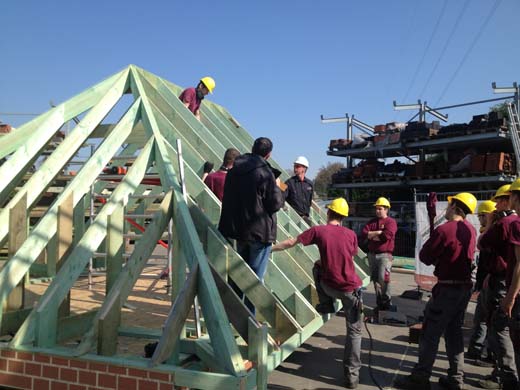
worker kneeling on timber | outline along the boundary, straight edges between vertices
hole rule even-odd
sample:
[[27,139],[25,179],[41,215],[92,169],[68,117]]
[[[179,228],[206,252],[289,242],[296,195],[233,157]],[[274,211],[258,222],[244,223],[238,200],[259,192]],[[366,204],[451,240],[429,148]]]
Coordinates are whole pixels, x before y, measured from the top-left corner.
[[344,356],[344,374],[347,388],[356,388],[359,382],[361,335],[362,322],[361,317],[362,308],[361,289],[362,282],[356,273],[353,258],[358,252],[358,244],[356,234],[351,230],[342,226],[342,219],[348,216],[349,206],[345,199],[337,198],[327,205],[327,224],[314,226],[300,234],[297,238],[290,238],[275,245],[271,250],[276,251],[288,249],[300,243],[306,246],[316,244],[320,253],[320,260],[316,262],[313,271],[316,288],[320,302],[316,307],[317,311],[323,314],[336,312],[333,304],[335,299],[341,299],[346,319],[346,336]]
[[364,227],[361,235],[363,239],[368,241],[368,258],[371,280],[374,284],[377,306],[378,310],[389,310],[391,306],[390,280],[394,246],[395,246],[395,237],[397,230],[397,224],[395,220],[388,215],[390,207],[390,202],[385,197],[379,197],[374,204],[376,217],[370,220]]
[[429,390],[433,365],[438,351],[438,346],[441,336],[444,335],[449,366],[448,375],[439,379],[439,385],[449,389],[463,389],[464,347],[462,328],[465,313],[471,294],[472,287],[471,272],[471,266],[474,258],[476,242],[476,232],[474,228],[466,219],[466,215],[474,212],[477,204],[476,198],[471,193],[461,193],[447,198],[449,203],[445,215],[447,222],[436,228],[423,246],[419,255],[420,261],[427,265],[435,265],[434,274],[438,280],[432,291],[432,295],[425,308],[422,333],[419,343],[418,362],[413,369],[411,375],[398,378],[395,382],[395,387],[403,389],[412,389]]

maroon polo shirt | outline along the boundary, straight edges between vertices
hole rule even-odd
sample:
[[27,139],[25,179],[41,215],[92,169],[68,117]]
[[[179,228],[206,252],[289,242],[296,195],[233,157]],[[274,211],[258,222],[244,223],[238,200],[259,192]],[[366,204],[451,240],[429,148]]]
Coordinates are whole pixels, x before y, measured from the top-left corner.
[[435,265],[434,275],[440,280],[471,281],[471,265],[474,259],[476,244],[476,232],[473,226],[467,220],[462,221],[449,221],[438,227],[433,232],[423,246],[419,254],[420,261],[427,265]]
[[516,264],[515,250],[515,246],[520,245],[520,219],[518,215],[512,214],[502,218],[493,225],[488,231],[481,235],[479,242],[479,247],[484,250],[488,250],[494,253],[496,256],[494,267],[503,267],[503,262],[506,262],[506,285],[509,286],[511,282],[513,271]]
[[222,202],[224,191],[224,187],[227,171],[219,170],[208,175],[204,182],[208,186],[221,202]]
[[352,292],[361,286],[361,281],[356,273],[353,258],[357,254],[358,248],[358,244],[356,234],[350,229],[340,226],[328,224],[324,225],[314,226],[299,235],[297,241],[306,246],[313,244],[317,245],[320,255],[322,273],[321,280],[328,286],[336,290],[347,292]]
[[188,109],[193,113],[195,114],[197,110],[199,110],[201,103],[202,100],[198,99],[197,96],[196,89],[193,87],[184,90],[179,97],[180,100],[184,103],[189,103]]
[[363,239],[366,240],[370,231],[376,231],[381,230],[383,234],[379,235],[380,241],[372,240],[368,240],[368,251],[372,253],[393,253],[395,245],[395,235],[397,231],[397,224],[395,220],[390,217],[383,218],[372,218],[364,227],[361,234]]

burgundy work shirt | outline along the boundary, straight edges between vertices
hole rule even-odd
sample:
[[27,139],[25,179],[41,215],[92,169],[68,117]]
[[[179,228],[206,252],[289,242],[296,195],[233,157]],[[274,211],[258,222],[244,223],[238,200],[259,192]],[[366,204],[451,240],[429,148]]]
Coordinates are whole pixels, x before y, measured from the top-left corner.
[[438,227],[433,232],[423,246],[419,254],[420,261],[427,265],[435,265],[434,275],[440,280],[471,281],[471,265],[474,259],[476,244],[476,232],[473,226],[467,220],[462,221],[449,221]]
[[199,110],[202,100],[197,98],[197,93],[195,88],[191,87],[184,90],[179,97],[180,100],[184,103],[189,103],[188,109],[193,113],[195,114],[197,110]]
[[392,218],[387,216],[386,218],[372,218],[364,227],[361,234],[365,241],[368,237],[368,232],[382,230],[382,234],[379,237],[380,241],[374,240],[368,240],[368,251],[372,253],[393,253],[395,245],[395,235],[397,231],[397,222]]
[[361,281],[356,273],[353,258],[357,254],[358,248],[358,244],[356,234],[351,230],[342,226],[328,224],[324,225],[314,226],[302,233],[297,238],[298,242],[306,246],[314,244],[318,247],[320,254],[322,273],[321,280],[328,286],[336,290],[347,292],[351,292],[361,287]]
[[514,268],[516,264],[515,250],[515,246],[520,245],[520,220],[519,216],[515,214],[511,214],[502,218],[497,222],[486,232],[482,234],[479,243],[479,247],[484,250],[489,250],[496,254],[496,258],[494,266],[500,266],[496,261],[502,260],[506,262],[506,285],[510,286],[511,281]]
[[208,186],[221,202],[222,202],[224,191],[224,187],[227,171],[219,170],[208,175],[204,182]]

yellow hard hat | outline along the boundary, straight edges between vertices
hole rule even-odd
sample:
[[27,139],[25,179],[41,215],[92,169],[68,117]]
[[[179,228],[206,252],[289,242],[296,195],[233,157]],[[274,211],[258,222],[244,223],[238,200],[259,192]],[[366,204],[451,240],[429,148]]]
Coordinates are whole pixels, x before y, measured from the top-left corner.
[[384,197],[379,197],[376,201],[373,206],[383,206],[389,208],[391,207],[390,202]]
[[511,191],[520,191],[520,178],[518,178],[511,184],[509,189],[508,194],[509,196],[511,193]]
[[340,215],[347,217],[349,212],[349,207],[347,201],[343,198],[335,198],[330,204],[326,205],[327,208]]
[[505,184],[498,188],[498,189],[495,194],[491,199],[491,200],[496,202],[497,197],[508,196],[511,194],[510,190],[511,184]]
[[216,84],[213,78],[212,78],[208,76],[201,78],[200,81],[204,84],[211,94],[212,92],[213,94],[214,87],[215,89]]
[[485,200],[479,204],[477,210],[477,214],[487,214],[492,212],[496,210],[495,209],[496,204],[494,201],[490,200]]
[[465,192],[461,193],[459,193],[453,196],[448,196],[447,199],[451,204],[452,199],[455,199],[459,201],[463,204],[469,209],[470,213],[474,213],[475,209],[477,205],[477,200],[473,194]]

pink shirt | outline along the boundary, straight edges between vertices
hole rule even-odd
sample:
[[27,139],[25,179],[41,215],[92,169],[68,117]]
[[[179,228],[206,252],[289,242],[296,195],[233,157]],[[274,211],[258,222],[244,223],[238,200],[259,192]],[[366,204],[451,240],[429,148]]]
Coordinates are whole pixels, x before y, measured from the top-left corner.
[[503,268],[503,264],[499,261],[505,261],[506,265],[506,283],[508,287],[510,285],[514,268],[516,264],[515,250],[515,246],[520,245],[520,216],[513,214],[502,218],[486,232],[481,237],[479,241],[479,248],[490,251],[496,256],[494,264],[491,266]]
[[221,202],[222,202],[224,191],[224,187],[227,171],[219,170],[208,175],[204,182],[208,186]]
[[390,217],[383,218],[385,219],[375,218],[371,219],[364,227],[361,234],[364,240],[368,238],[368,232],[381,230],[382,234],[379,237],[380,241],[372,240],[368,240],[368,251],[374,253],[393,253],[395,245],[395,235],[397,231],[397,224],[395,220]]
[[184,103],[189,103],[188,108],[191,112],[195,114],[197,110],[199,110],[201,103],[202,100],[197,99],[197,96],[196,89],[192,87],[184,90],[179,97],[180,100]]
[[347,292],[352,292],[361,286],[361,281],[356,273],[353,258],[357,254],[358,248],[358,244],[356,234],[351,230],[345,227],[328,224],[324,225],[314,226],[299,235],[297,241],[306,246],[313,244],[317,245],[320,253],[322,272],[322,281],[327,285],[336,290]]
[[467,220],[462,221],[449,221],[438,227],[437,227],[423,246],[419,254],[420,261],[427,265],[435,265],[434,275],[440,280],[471,281],[471,265],[473,261],[476,247],[476,232],[473,226]]

